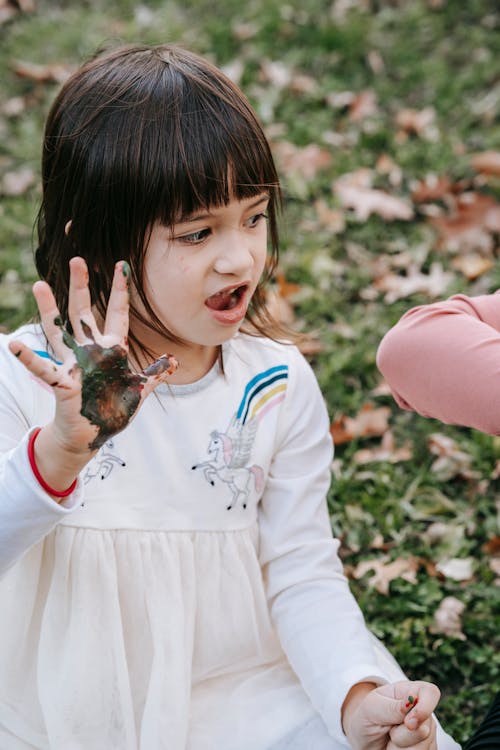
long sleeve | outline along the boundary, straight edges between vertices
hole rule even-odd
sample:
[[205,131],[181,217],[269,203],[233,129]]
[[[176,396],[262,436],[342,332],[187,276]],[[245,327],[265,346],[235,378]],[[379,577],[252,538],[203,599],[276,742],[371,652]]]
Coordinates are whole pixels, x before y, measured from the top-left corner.
[[332,736],[340,743],[347,744],[341,725],[341,707],[348,691],[357,681],[368,680],[383,684],[388,678],[378,667],[373,648],[362,614],[350,591],[337,553],[339,542],[333,539],[325,500],[330,480],[332,452],[327,413],[314,376],[305,361],[296,361],[291,368],[292,372],[278,448],[269,475],[266,491],[262,501],[259,521],[261,534],[260,562],[263,568],[272,617],[282,645],[292,666],[316,710],[321,714]]
[[500,293],[475,297],[457,295],[445,301],[418,307],[407,312],[382,340],[377,353],[377,364],[388,383],[398,404],[402,407],[447,423],[469,426],[490,434],[500,434]]
[[[34,382],[5,347],[6,340],[4,336],[0,350],[0,577],[29,549],[43,538],[52,530],[62,517],[80,505],[82,501],[82,488],[80,483],[73,494],[59,505],[41,488],[32,473],[27,454],[27,443],[31,430],[37,423],[32,421],[36,411],[35,404],[37,400]],[[36,390],[42,389],[37,385]]]

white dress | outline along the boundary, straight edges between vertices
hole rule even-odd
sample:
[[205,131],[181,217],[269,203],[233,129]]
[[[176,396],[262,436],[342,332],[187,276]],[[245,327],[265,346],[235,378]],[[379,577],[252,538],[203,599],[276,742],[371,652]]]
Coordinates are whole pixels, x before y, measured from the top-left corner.
[[[239,335],[223,347],[224,373],[216,365],[200,382],[184,386],[162,386],[148,398],[134,421],[124,432],[108,441],[82,473],[76,491],[59,506],[39,487],[29,467],[25,445],[31,428],[49,422],[55,405],[50,389],[32,377],[2,344],[0,350],[0,712],[0,749],[14,750],[286,750],[302,732],[301,748],[337,750],[348,746],[340,725],[340,707],[351,685],[365,678],[381,683],[401,677],[399,669],[369,633],[348,588],[337,553],[338,542],[332,539],[325,498],[329,482],[332,451],[326,411],[312,370],[294,347]],[[43,356],[45,341],[37,327],[28,326],[15,333]],[[443,735],[440,750],[459,747]]]

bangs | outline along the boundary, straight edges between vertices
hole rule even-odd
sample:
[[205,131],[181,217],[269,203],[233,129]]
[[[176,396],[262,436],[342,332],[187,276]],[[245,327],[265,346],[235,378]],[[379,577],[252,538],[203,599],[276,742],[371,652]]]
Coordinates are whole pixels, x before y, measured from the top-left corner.
[[[144,140],[156,139],[153,171],[149,158],[140,168],[140,181],[149,181],[150,222],[157,221],[166,226],[172,226],[181,219],[198,211],[225,205],[232,199],[242,200],[268,191],[274,205],[276,200],[279,182],[267,141],[251,110],[242,111],[241,98],[236,102],[221,98],[220,91],[211,97],[211,92],[197,90],[191,85],[180,99],[178,109],[170,105],[160,121],[164,124],[158,133],[144,132]],[[153,149],[144,141],[141,151],[146,154]]]

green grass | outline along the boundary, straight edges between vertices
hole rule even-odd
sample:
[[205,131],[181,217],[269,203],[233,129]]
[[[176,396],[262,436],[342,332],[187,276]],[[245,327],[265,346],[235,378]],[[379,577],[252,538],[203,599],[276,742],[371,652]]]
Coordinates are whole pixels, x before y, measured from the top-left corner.
[[[331,152],[333,162],[309,181],[285,173],[286,217],[283,222],[282,268],[288,280],[303,286],[294,309],[300,326],[318,333],[324,349],[312,360],[332,416],[355,415],[366,400],[388,406],[397,446],[411,440],[413,459],[400,463],[356,464],[355,451],[378,444],[378,439],[353,441],[336,449],[340,468],[329,498],[333,529],[342,539],[342,555],[350,571],[363,559],[417,556],[422,561],[414,584],[398,578],[391,583],[387,597],[370,586],[370,575],[350,582],[374,632],[384,640],[411,677],[435,679],[444,694],[437,713],[447,729],[462,741],[482,717],[499,683],[499,590],[483,544],[498,534],[496,499],[500,482],[490,478],[500,453],[498,440],[468,430],[448,427],[399,411],[390,398],[371,394],[379,381],[374,354],[381,337],[406,309],[429,299],[419,294],[388,305],[372,287],[371,260],[403,250],[417,257],[420,247],[428,252],[424,268],[437,260],[452,271],[452,256],[435,250],[434,236],[421,215],[410,222],[385,222],[376,216],[361,222],[347,215],[345,231],[335,234],[317,224],[313,203],[318,198],[336,208],[330,185],[341,174],[363,167],[373,168],[382,152],[389,154],[402,170],[402,181],[392,192],[407,196],[412,182],[431,172],[457,180],[471,177],[467,154],[499,147],[500,16],[494,0],[445,0],[434,9],[424,0],[361,2],[344,14],[333,14],[331,0],[276,2],[272,0],[222,0],[118,2],[39,0],[36,14],[18,15],[0,29],[0,98],[26,97],[26,108],[18,117],[0,113],[0,168],[7,173],[27,165],[37,174],[43,121],[58,84],[36,84],[13,74],[13,61],[76,64],[105,42],[180,42],[226,66],[239,59],[243,63],[242,84],[267,127],[280,123],[279,138],[300,146],[315,143]],[[38,182],[19,197],[3,197],[0,212],[0,326],[11,330],[33,310],[29,289],[33,278],[33,225],[40,196]],[[470,455],[476,477],[441,479],[434,473],[427,440],[431,432],[446,432]],[[434,107],[436,139],[398,138],[394,119],[399,109]],[[466,604],[462,625],[466,641],[430,632],[433,615],[443,597],[453,595]],[[379,107],[368,120],[352,123],[347,109],[329,104],[331,93],[374,90]],[[265,62],[277,60],[296,74],[309,76],[316,84],[302,91],[276,87],[261,78]],[[474,558],[474,580],[461,583],[432,574],[432,564],[447,555]],[[487,292],[500,286],[499,265],[472,284],[456,273],[448,291]],[[444,522],[450,533],[445,541],[431,543],[427,533],[431,523]],[[481,189],[499,198],[500,182],[492,180]],[[389,189],[388,178],[379,174],[376,186]],[[377,72],[369,62],[370,54],[383,63]],[[372,546],[380,533],[386,549]]]

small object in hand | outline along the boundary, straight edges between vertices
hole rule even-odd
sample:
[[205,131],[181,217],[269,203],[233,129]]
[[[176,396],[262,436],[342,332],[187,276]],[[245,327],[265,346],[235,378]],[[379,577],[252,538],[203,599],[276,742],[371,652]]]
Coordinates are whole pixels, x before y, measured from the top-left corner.
[[412,709],[417,705],[418,701],[418,697],[415,697],[411,695],[409,696],[408,697],[407,702],[405,705],[406,708]]

